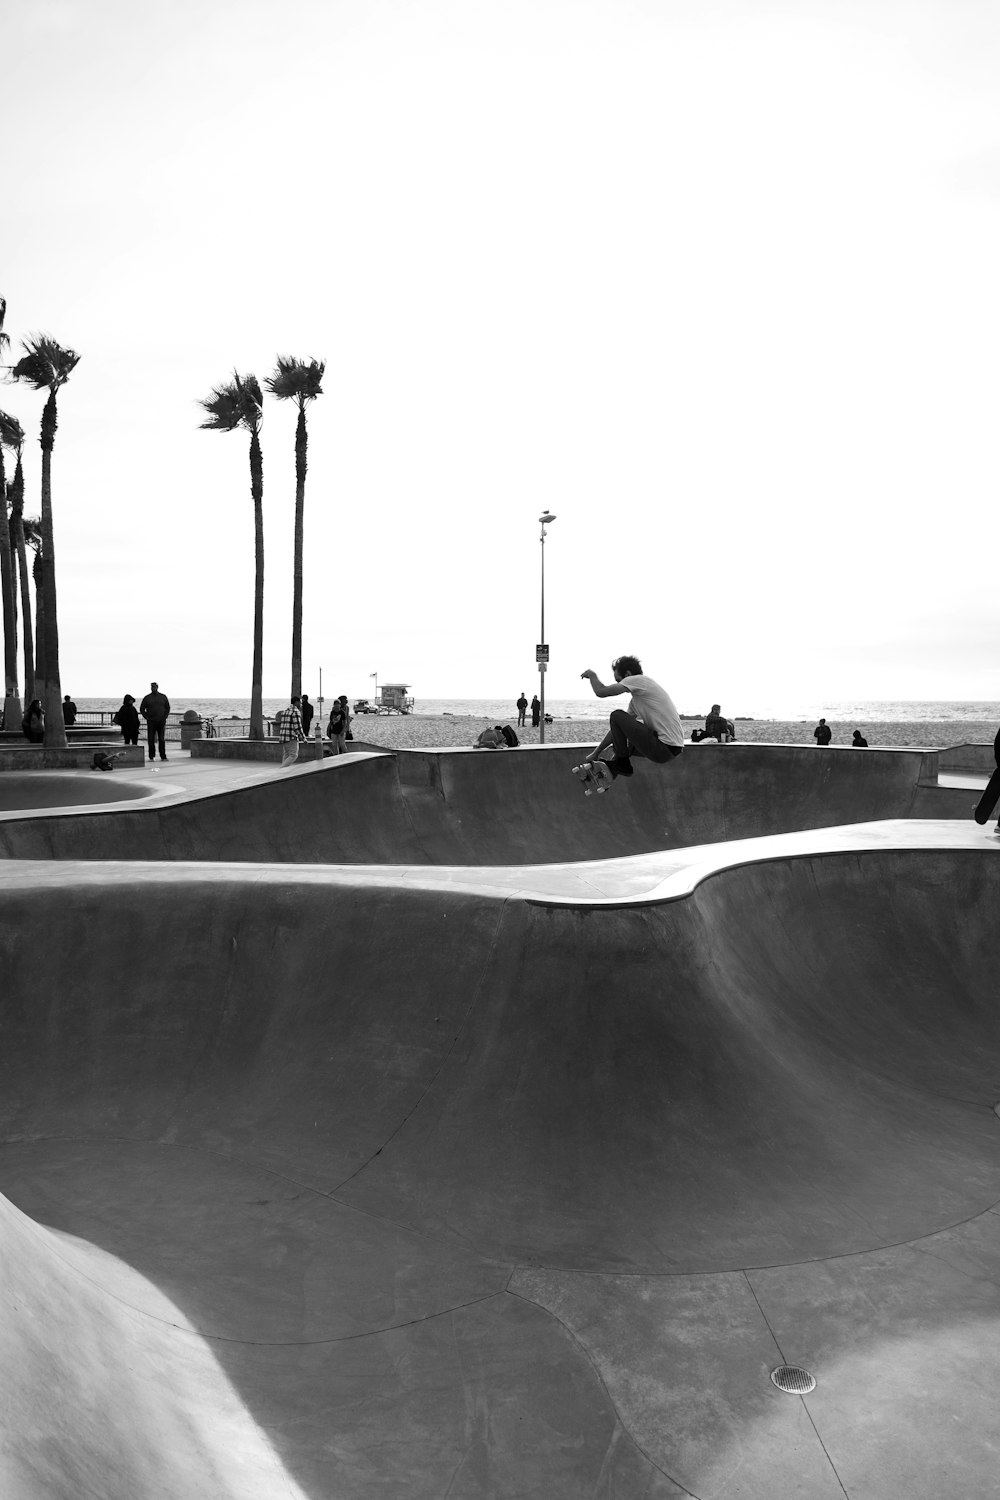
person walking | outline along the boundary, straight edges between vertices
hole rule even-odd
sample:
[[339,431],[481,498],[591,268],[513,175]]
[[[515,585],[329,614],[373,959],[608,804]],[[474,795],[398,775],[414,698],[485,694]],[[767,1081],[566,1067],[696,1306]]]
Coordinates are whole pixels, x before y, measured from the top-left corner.
[[171,706],[168,697],[159,691],[158,683],[154,681],[150,684],[151,691],[142,700],[139,707],[139,713],[146,720],[149,761],[154,761],[156,757],[156,748],[158,743],[161,760],[165,761],[167,757],[165,751],[165,729]]
[[277,736],[282,745],[282,769],[286,768],[296,762],[299,751],[299,746],[305,739],[300,709],[301,699],[298,695],[293,695],[289,705],[279,711],[275,718]]
[[517,721],[518,727],[524,726],[526,722],[526,713],[528,706],[528,701],[522,689],[521,695],[516,702],[516,706],[518,713]]
[[813,732],[813,736],[816,741],[817,746],[824,747],[830,744],[832,737],[832,732],[825,718],[820,718],[819,722]]
[[139,715],[135,707],[135,697],[130,694],[125,694],[121,706],[113,715],[112,722],[120,727],[123,739],[125,745],[138,745],[139,721]]
[[308,695],[304,693],[301,696],[301,715],[303,731],[307,739],[310,733],[310,727],[314,714],[314,706],[309,700]]

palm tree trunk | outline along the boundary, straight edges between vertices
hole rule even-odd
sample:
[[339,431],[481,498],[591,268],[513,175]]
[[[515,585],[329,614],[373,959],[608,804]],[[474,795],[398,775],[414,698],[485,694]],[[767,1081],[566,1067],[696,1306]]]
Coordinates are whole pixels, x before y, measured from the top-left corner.
[[11,530],[17,556],[23,626],[24,698],[26,706],[34,698],[34,642],[26,550],[23,526],[23,471],[21,457],[19,452],[13,484],[12,519]]
[[42,449],[42,487],[41,508],[42,566],[44,585],[43,629],[45,664],[44,689],[45,747],[65,748],[68,743],[63,716],[60,674],[53,523],[51,491],[51,461],[57,423],[55,390],[51,390],[42,415],[41,445]]
[[254,613],[253,664],[249,732],[250,739],[264,739],[262,696],[264,558],[264,540],[262,506],[263,481],[261,448],[257,431],[251,433],[250,453],[251,487],[254,508],[255,530],[255,580]]
[[34,556],[32,570],[35,587],[35,635],[36,647],[31,696],[27,699],[29,704],[37,696],[44,696],[45,667],[44,598],[44,573],[40,549]]
[[295,444],[296,484],[294,531],[293,594],[291,693],[293,697],[301,694],[302,678],[303,560],[304,516],[304,500],[307,465],[307,435],[304,403],[300,402],[298,415]]
[[2,598],[2,614],[4,645],[4,675],[5,681],[2,726],[6,730],[20,726],[22,714],[17,684],[17,663],[13,581],[11,572],[10,539],[7,506],[7,494],[2,449],[0,449],[0,594]]

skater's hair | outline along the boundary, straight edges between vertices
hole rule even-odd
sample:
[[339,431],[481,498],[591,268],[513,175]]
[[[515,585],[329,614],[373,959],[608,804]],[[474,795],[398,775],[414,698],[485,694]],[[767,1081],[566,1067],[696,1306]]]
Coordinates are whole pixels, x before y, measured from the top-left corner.
[[621,671],[623,676],[642,675],[642,667],[638,658],[631,655],[622,655],[611,664],[615,673]]

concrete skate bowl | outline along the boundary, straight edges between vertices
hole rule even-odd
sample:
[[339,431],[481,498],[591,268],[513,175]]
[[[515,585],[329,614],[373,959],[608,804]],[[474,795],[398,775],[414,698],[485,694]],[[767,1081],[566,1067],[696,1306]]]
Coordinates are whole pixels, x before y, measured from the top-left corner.
[[139,783],[99,773],[85,775],[64,771],[44,771],[26,772],[8,771],[0,774],[0,813],[22,812],[137,801],[149,797],[156,789]]
[[606,795],[586,798],[570,767],[581,758],[581,747],[530,747],[510,752],[443,751],[351,756],[274,774],[274,779],[224,791],[180,797],[171,805],[116,808],[40,818],[0,814],[0,858],[209,860],[355,864],[474,865],[542,864],[608,858],[868,820],[921,816],[969,816],[969,794],[937,791],[935,753],[916,750],[853,751],[762,745],[694,747],[667,768],[639,763],[631,780],[620,779]]
[[[989,1493],[995,1478],[1000,1302],[1000,1018],[992,961],[1000,866],[992,852],[887,850],[742,864],[712,876],[683,901],[562,905],[455,889],[430,870],[415,888],[349,869],[12,863],[1,867],[0,1229],[4,1269],[2,1493],[11,1500],[156,1500],[535,1497],[901,1497]],[[767,1372],[788,1361],[811,1368],[819,1386],[804,1399],[778,1392]]]

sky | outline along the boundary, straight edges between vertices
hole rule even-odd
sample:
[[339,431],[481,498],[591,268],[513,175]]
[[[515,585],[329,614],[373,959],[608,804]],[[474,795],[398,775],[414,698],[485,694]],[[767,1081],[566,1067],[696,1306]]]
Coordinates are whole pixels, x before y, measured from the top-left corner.
[[[60,399],[53,482],[63,690],[77,697],[142,693],[154,677],[175,701],[251,693],[254,539],[247,436],[201,430],[201,400],[236,370],[265,379],[279,354],[326,360],[323,396],[310,407],[305,523],[304,689],[370,695],[372,679],[407,681],[417,699],[532,695],[541,622],[540,513],[554,512],[545,547],[546,697],[586,696],[580,672],[633,652],[687,712],[719,700],[733,713],[866,698],[1000,699],[1000,592],[995,581],[1000,361],[1000,9],[986,0],[201,0],[0,0],[5,158],[0,274],[13,360],[23,337],[44,331],[82,356]],[[264,422],[265,698],[286,694],[290,680],[295,407],[267,399]],[[0,385],[0,405],[26,425],[27,512],[38,512],[40,394]]]

